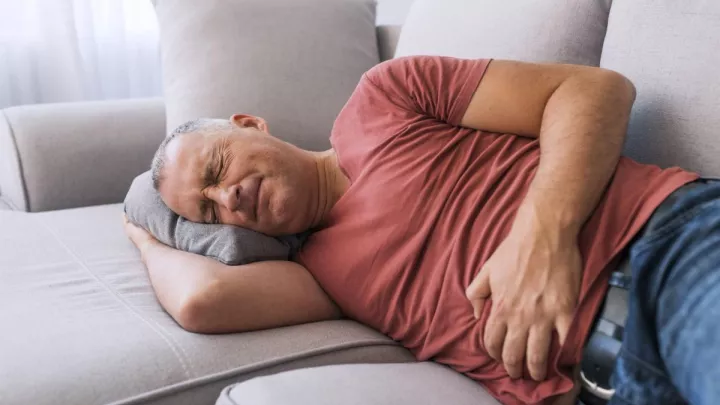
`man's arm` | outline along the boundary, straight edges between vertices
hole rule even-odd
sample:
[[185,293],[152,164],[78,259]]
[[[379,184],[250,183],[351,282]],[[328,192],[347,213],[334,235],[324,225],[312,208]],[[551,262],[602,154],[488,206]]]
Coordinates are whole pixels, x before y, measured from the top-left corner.
[[267,261],[238,266],[228,266],[207,257],[173,249],[159,242],[142,229],[126,222],[126,231],[140,251],[153,287],[162,306],[183,328],[195,333],[227,333],[263,329],[339,318],[340,312],[304,267],[296,263],[287,261]]
[[574,65],[538,64],[497,60],[490,64],[461,121],[461,125],[492,132],[509,133],[539,138],[541,151],[540,165],[521,210],[520,216],[535,220],[541,219],[548,226],[557,227],[559,231],[577,234],[597,204],[618,163],[636,90],[630,81],[618,73],[604,69]]
[[621,151],[635,93],[634,86],[620,74],[602,69],[570,65],[544,65],[505,61],[493,61],[488,68],[461,121],[461,125],[493,132],[510,133],[539,138],[541,152],[539,165],[528,192],[519,209],[511,231],[468,288],[467,293],[478,317],[486,301],[492,295],[493,307],[486,324],[483,338],[486,349],[493,358],[503,362],[510,377],[519,378],[526,363],[532,379],[543,380],[546,374],[548,355],[553,329],[558,332],[560,344],[565,342],[577,302],[583,263],[577,245],[577,238],[582,227],[598,203],[616,167]]

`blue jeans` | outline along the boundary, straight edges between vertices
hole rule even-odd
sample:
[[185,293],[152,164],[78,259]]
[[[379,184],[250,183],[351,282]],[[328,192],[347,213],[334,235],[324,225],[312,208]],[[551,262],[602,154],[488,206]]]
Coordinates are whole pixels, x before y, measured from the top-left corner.
[[672,208],[661,214],[656,213],[641,234],[629,248],[632,282],[629,301],[629,312],[623,339],[623,344],[612,378],[612,384],[616,392],[609,405],[655,405],[676,404],[715,405],[720,403],[720,181],[701,179],[690,190],[681,188]]

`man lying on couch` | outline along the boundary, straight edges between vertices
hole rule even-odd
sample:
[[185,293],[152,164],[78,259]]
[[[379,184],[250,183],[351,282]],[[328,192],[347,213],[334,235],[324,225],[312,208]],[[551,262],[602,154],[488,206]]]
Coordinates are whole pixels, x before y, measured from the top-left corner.
[[[263,118],[237,114],[229,120],[200,120],[184,125],[162,144],[153,163],[155,182],[165,204],[191,221],[237,225],[275,236],[314,230],[293,262],[265,261],[234,268],[208,258],[168,248],[137,227],[127,224],[128,234],[140,250],[161,304],[186,330],[204,333],[235,332],[337,318],[342,314],[381,331],[410,349],[418,359],[443,363],[483,384],[500,401],[507,404],[549,403],[573,389],[572,369],[581,361],[584,344],[605,297],[611,273],[627,254],[632,268],[629,314],[613,379],[617,392],[611,403],[656,404],[674,403],[711,404],[720,396],[720,322],[720,183],[701,179],[687,171],[640,164],[620,156],[635,91],[629,80],[614,72],[592,67],[433,57],[410,57],[385,62],[366,73],[337,119],[330,138],[334,149],[323,152],[307,152],[271,136]],[[656,210],[663,201],[674,201],[665,211]]]

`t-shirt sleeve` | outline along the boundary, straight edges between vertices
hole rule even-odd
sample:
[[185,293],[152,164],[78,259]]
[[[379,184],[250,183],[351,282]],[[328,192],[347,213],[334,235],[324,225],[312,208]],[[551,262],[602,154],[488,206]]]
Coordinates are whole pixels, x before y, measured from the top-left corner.
[[461,59],[437,56],[411,56],[390,60],[375,66],[365,74],[365,78],[382,92],[395,107],[423,116],[440,120],[455,126],[459,124],[491,60],[487,59]]
[[335,121],[330,139],[332,146],[336,150],[341,166],[347,175],[354,178],[382,146],[399,136],[417,136],[422,128],[427,129],[428,120],[435,120],[448,125],[458,126],[476,89],[479,84],[490,61],[485,59],[471,60],[429,56],[410,56],[384,62],[372,68],[362,76],[357,86]]

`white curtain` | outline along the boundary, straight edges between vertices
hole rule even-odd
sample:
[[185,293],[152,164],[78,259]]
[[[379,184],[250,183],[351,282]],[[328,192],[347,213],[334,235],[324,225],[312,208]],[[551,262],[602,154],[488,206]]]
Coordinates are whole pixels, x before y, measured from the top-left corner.
[[0,108],[23,104],[159,96],[162,90],[157,25],[151,0],[0,0]]

